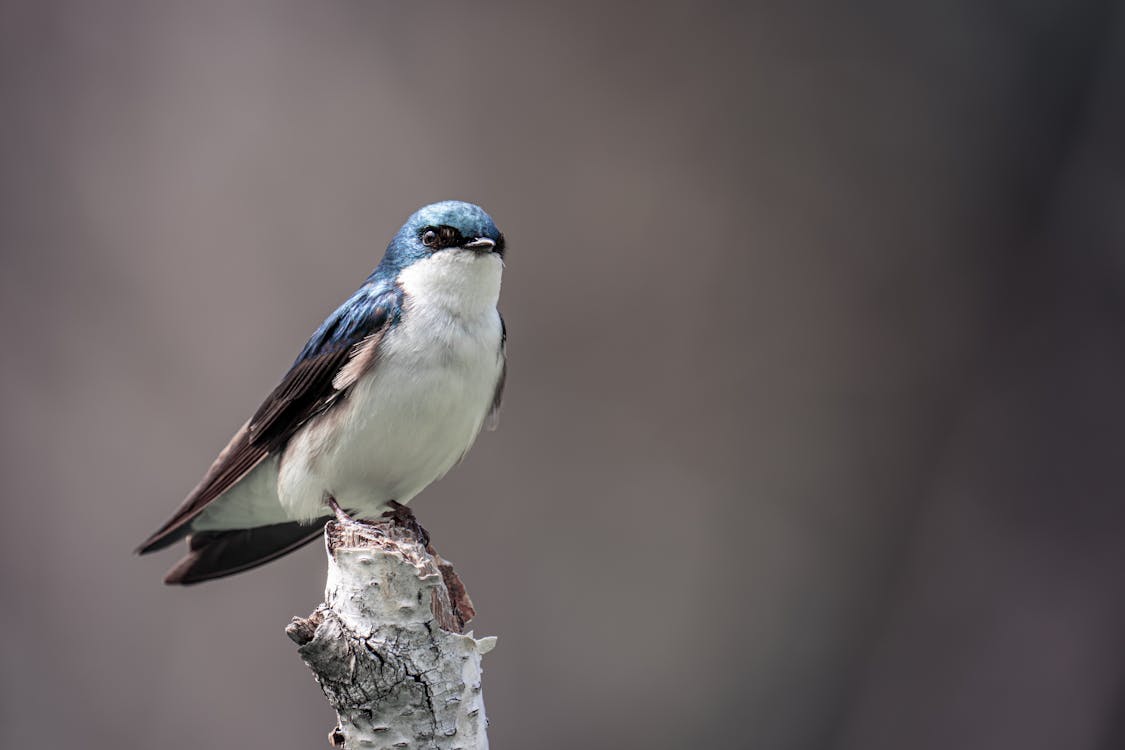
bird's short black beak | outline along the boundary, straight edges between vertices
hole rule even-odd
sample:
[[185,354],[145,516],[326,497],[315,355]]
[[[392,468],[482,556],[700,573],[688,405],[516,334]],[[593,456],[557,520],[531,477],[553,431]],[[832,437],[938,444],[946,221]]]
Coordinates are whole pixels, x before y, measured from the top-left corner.
[[504,254],[504,241],[502,237],[497,241],[487,237],[477,237],[463,244],[462,247],[484,253],[495,253],[501,256]]
[[478,237],[464,244],[463,247],[476,250],[483,252],[490,252],[495,248],[496,244],[494,240],[486,237]]

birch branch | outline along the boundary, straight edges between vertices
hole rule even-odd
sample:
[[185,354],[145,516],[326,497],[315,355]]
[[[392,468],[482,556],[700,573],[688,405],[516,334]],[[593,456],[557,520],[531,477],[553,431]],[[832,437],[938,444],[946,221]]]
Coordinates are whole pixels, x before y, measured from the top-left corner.
[[469,598],[451,565],[418,540],[415,531],[389,520],[378,522],[330,521],[324,533],[329,562],[325,600],[307,619],[295,617],[286,630],[338,716],[338,727],[329,735],[332,746],[346,750],[375,749],[487,750],[485,710],[481,691],[481,657],[495,646],[495,637],[476,639],[462,630],[474,613]]

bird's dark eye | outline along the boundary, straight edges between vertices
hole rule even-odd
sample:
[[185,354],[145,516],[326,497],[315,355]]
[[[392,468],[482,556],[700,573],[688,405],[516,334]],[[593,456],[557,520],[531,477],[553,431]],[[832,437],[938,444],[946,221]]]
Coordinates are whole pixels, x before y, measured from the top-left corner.
[[421,240],[423,244],[429,247],[436,247],[438,243],[439,239],[437,232],[432,229],[429,229],[423,233]]

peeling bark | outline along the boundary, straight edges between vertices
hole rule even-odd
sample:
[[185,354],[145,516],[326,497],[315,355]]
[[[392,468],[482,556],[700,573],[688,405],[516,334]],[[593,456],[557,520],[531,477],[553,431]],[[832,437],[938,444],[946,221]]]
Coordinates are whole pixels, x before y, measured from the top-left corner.
[[485,712],[481,690],[481,657],[495,646],[495,637],[476,639],[462,630],[473,614],[472,604],[453,568],[429,547],[421,544],[413,531],[390,520],[381,522],[331,521],[324,530],[329,563],[324,603],[307,618],[294,618],[286,631],[337,713],[339,726],[330,734],[331,745],[347,750],[425,748],[440,750],[482,750],[488,747]]

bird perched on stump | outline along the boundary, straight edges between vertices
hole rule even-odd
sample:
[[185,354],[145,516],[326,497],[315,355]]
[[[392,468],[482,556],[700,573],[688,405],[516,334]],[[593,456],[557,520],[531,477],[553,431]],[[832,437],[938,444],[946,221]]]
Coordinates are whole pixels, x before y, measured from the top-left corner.
[[165,576],[166,583],[193,584],[246,570],[291,552],[316,537],[336,507],[354,518],[375,518],[406,503],[463,458],[484,424],[493,422],[501,402],[506,370],[505,325],[497,309],[505,249],[504,238],[487,213],[474,204],[445,200],[414,212],[390,242],[382,260],[360,288],[316,329],[283,379],[221,453],[175,514],[137,550],[143,555],[187,538],[190,552]]

